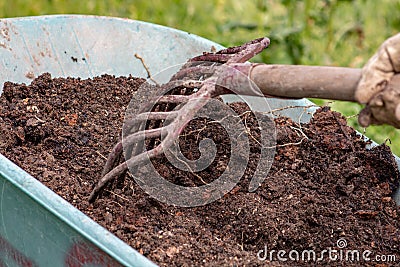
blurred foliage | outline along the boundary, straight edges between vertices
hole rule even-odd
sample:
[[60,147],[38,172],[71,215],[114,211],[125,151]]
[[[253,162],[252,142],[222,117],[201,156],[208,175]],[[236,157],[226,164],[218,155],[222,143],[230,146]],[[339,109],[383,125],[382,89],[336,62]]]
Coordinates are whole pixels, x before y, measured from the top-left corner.
[[[278,64],[298,64],[344,66],[360,68],[376,50],[385,39],[398,32],[400,28],[400,2],[389,0],[374,1],[360,0],[347,1],[331,0],[307,0],[303,1],[287,0],[255,0],[251,1],[223,0],[196,1],[182,0],[102,0],[98,1],[66,0],[0,0],[0,17],[32,16],[50,14],[86,14],[125,17],[164,25],[193,33],[227,46],[236,45],[261,36],[269,36],[272,42],[267,51],[256,57],[253,61]],[[379,143],[381,143],[390,138],[393,151],[400,156],[400,132],[392,127],[386,126],[367,127],[365,134]],[[355,116],[361,109],[361,105],[337,101],[328,105],[350,117],[349,123],[360,131],[365,132],[357,124]],[[321,105],[329,102],[321,100],[312,100]]]

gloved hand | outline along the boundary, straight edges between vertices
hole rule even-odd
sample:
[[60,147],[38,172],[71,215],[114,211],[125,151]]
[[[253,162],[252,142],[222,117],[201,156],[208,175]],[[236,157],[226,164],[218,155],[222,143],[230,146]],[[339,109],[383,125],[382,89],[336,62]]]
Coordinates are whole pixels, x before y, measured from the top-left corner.
[[358,102],[367,105],[359,114],[359,122],[361,126],[366,127],[371,124],[381,124],[385,123],[390,124],[400,129],[400,88],[386,87],[396,73],[400,73],[400,34],[397,34],[384,42],[374,56],[367,62],[362,71],[362,76],[355,93],[355,97]]

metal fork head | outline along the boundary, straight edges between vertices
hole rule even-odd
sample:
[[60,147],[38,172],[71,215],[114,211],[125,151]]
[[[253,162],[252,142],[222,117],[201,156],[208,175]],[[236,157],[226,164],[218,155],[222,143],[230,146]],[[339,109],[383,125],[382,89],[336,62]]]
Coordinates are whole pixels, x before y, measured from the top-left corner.
[[[140,100],[127,111],[124,124],[123,137],[110,154],[104,167],[101,178],[90,194],[89,201],[93,202],[107,183],[123,175],[128,169],[139,165],[145,161],[160,155],[173,144],[185,127],[198,111],[212,98],[230,92],[226,87],[218,85],[219,76],[228,74],[234,76],[234,72],[224,70],[230,64],[245,62],[268,47],[270,40],[266,38],[259,38],[242,45],[221,50],[215,53],[205,53],[191,59],[171,78],[169,82],[161,86],[149,88],[144,86],[142,92],[138,92],[135,100]],[[118,164],[124,149],[125,161]]]

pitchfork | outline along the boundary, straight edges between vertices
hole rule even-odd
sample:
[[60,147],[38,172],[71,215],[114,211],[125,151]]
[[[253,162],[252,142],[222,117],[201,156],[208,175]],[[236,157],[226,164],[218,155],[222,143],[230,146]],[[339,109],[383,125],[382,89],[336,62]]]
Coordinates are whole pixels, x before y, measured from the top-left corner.
[[[153,100],[149,91],[148,103],[138,107],[137,115],[126,120],[125,130],[129,132],[124,141],[118,142],[109,155],[100,179],[90,195],[89,201],[93,202],[107,183],[125,174],[129,166],[138,166],[145,161],[160,155],[174,143],[187,124],[194,116],[210,99],[220,95],[232,93],[232,87],[235,94],[265,97],[296,98],[316,98],[356,102],[354,95],[358,82],[361,76],[361,69],[338,67],[271,65],[246,62],[269,46],[269,38],[260,38],[242,45],[221,50],[215,53],[205,53],[189,60],[168,82],[158,89],[167,93]],[[143,148],[137,145],[138,141],[147,138],[152,138],[148,149],[143,152]],[[126,153],[127,159],[119,164],[123,151],[123,146],[128,146]],[[158,143],[154,141],[157,137],[161,139]]]

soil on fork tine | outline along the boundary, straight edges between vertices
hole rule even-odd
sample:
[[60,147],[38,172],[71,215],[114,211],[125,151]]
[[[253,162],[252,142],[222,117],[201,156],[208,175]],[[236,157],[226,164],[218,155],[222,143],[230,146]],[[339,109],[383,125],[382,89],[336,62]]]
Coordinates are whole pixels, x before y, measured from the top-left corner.
[[[396,266],[400,261],[399,243],[400,231],[399,209],[391,196],[398,184],[399,173],[390,149],[384,144],[370,150],[341,115],[326,107],[319,109],[309,123],[301,125],[287,118],[276,118],[277,144],[275,159],[270,171],[262,185],[254,192],[248,193],[248,184],[257,163],[259,131],[257,121],[244,103],[229,104],[241,117],[253,138],[249,138],[251,154],[245,173],[237,186],[222,198],[208,205],[192,208],[180,208],[161,203],[145,194],[128,173],[123,181],[110,185],[93,205],[86,200],[100,175],[108,153],[120,137],[125,109],[135,91],[145,80],[132,77],[117,77],[106,75],[87,80],[72,78],[51,78],[49,74],[42,74],[29,85],[6,83],[0,101],[0,152],[68,201],[144,255],[161,266],[263,266],[267,265],[288,266],[312,266],[318,264],[312,255],[302,261],[302,252],[313,250],[322,261],[318,265],[331,266]],[[212,138],[217,145],[217,158],[207,169],[201,172],[201,180],[196,176],[176,169],[163,157],[153,160],[160,174],[175,184],[193,186],[214,180],[224,171],[230,155],[230,145],[223,128],[206,120],[196,119],[189,123],[179,138],[182,152],[190,159],[199,158],[198,142],[203,138]],[[321,251],[330,249],[338,251],[334,261]],[[346,257],[346,251],[359,251],[359,259]],[[278,259],[277,250],[285,251],[286,262]],[[386,256],[387,262],[375,262],[378,255]],[[361,254],[370,251],[368,262]]]

